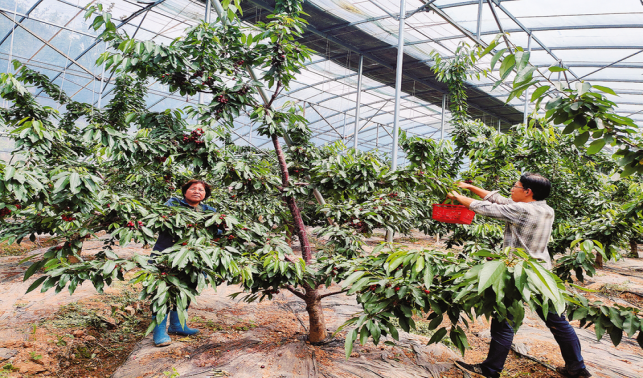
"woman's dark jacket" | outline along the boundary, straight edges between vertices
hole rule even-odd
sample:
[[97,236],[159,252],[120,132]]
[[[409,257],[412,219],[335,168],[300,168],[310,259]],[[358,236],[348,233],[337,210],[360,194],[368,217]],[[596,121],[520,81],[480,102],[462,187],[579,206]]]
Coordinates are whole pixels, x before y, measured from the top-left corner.
[[[162,251],[173,246],[178,240],[178,236],[174,235],[167,231],[161,231],[156,243],[153,248],[153,251]],[[191,209],[195,208],[191,206],[183,199],[179,199],[174,197],[168,200],[164,205],[172,207],[175,206],[180,206],[185,207]],[[200,204],[201,210],[204,212],[209,211],[216,212],[216,209],[210,206],[204,204]],[[219,234],[223,233],[219,229]]]

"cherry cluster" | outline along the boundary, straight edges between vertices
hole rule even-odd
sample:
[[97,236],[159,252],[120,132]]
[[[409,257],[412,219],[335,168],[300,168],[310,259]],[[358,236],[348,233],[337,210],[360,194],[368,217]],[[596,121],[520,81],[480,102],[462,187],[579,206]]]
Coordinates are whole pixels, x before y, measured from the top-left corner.
[[137,226],[135,225],[138,224],[139,227],[143,226],[143,222],[142,221],[138,221],[137,223],[134,223],[134,221],[130,221],[127,223],[127,227],[131,228],[129,229],[133,229]]
[[6,208],[0,209],[0,218],[2,218],[10,214],[11,214],[11,210],[5,207]]
[[171,181],[172,176],[169,174],[167,175],[166,175],[163,177],[165,182],[168,183],[172,182]]
[[391,193],[387,195],[391,198],[394,198],[398,197],[398,193]]
[[216,97],[216,101],[220,103],[225,105],[226,104],[230,101],[229,100],[225,95],[220,95]]
[[201,137],[204,133],[203,129],[199,128],[197,128],[191,132],[191,134],[184,135],[183,138],[183,142],[188,143],[193,142],[198,145],[200,144],[204,144],[205,142],[199,139],[201,138]]
[[473,184],[473,180],[469,179],[467,179],[463,181],[467,184]]
[[155,159],[156,160],[162,163],[166,161],[167,159],[167,157],[165,156],[156,156]]
[[76,220],[76,218],[71,215],[63,214],[62,213],[61,217],[64,221],[68,222],[72,222]]
[[362,221],[355,222],[353,221],[357,219],[355,217],[351,217],[348,223],[349,226],[353,228],[358,232],[363,233],[365,233],[368,229],[367,224]]
[[273,289],[269,290],[264,290],[264,293],[267,294],[279,294],[280,292],[280,291],[276,289]]
[[212,84],[212,77],[209,77],[204,81],[202,83],[203,86]]

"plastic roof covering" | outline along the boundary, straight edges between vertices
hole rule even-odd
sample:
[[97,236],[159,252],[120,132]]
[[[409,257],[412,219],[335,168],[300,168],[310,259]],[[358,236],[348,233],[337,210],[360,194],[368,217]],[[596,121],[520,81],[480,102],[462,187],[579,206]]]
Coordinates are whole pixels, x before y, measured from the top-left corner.
[[[532,33],[532,62],[539,67],[561,64],[570,69],[563,81],[585,80],[615,89],[619,97],[609,96],[619,105],[617,113],[628,116],[643,125],[643,5],[640,0],[623,0],[608,2],[593,0],[525,0],[517,1],[483,0],[479,38],[488,44],[501,29],[510,33],[509,39],[517,45],[527,47],[528,33]],[[95,34],[83,18],[85,0],[0,0],[0,71],[9,72],[8,58],[17,59],[46,74],[76,100],[98,103],[102,70],[93,63],[105,48],[105,43],[95,41]],[[357,80],[354,64],[358,52],[346,52],[346,61],[318,48],[310,63],[279,101],[294,100],[306,105],[306,116],[311,122],[315,143],[321,144],[343,139],[350,146],[354,126]],[[466,1],[434,0],[423,10],[414,14],[406,20],[404,53],[426,65],[426,71],[431,71],[429,53],[435,49],[445,56],[451,56],[461,40],[473,45],[477,28],[479,0]],[[138,11],[138,15],[121,27],[130,35],[167,44],[204,17],[204,3],[187,0],[167,0],[145,12],[140,11],[150,4],[124,0],[114,0],[106,4],[116,19],[123,20]],[[397,44],[399,0],[308,0],[307,5],[317,7],[380,40],[394,52]],[[365,150],[378,148],[383,152],[391,151],[394,99],[394,89],[391,76],[380,81],[363,76],[359,148]],[[409,133],[440,138],[441,106],[416,96],[414,83],[402,94],[400,127]],[[169,93],[166,86],[151,82],[147,103],[150,109],[157,110],[197,103],[197,98],[188,98]],[[237,143],[267,147],[268,140],[254,134],[247,118],[239,117],[235,131]],[[491,91],[494,79],[470,80],[469,85],[482,91],[484,95],[506,100],[510,82]],[[257,7],[244,14],[247,23],[261,18],[262,9]],[[421,0],[406,0],[406,10],[411,12],[425,5]],[[524,102],[523,98],[511,100],[510,105],[522,113]],[[110,83],[104,89],[103,105],[110,99]],[[488,68],[490,56],[479,62],[479,69]],[[54,101],[38,96],[43,103],[51,105]],[[11,147],[0,141],[0,152]],[[491,123],[497,122],[490,116],[484,121]],[[498,23],[490,9],[491,5],[496,12]],[[448,111],[445,125],[448,138]]]

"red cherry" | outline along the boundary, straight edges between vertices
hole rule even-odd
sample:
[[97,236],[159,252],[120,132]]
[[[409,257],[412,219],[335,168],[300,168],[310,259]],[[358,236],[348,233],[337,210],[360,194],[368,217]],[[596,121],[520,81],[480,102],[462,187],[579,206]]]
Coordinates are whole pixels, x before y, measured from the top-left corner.
[[185,242],[180,245],[185,246],[187,245],[187,242]]
[[395,287],[395,291],[399,291],[401,289],[399,287]]

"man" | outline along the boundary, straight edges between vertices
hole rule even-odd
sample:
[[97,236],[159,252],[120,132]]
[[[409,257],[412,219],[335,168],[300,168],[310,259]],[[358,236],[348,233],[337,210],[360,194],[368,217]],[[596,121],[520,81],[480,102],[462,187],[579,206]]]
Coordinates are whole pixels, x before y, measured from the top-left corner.
[[[467,189],[484,199],[480,201],[452,192],[447,197],[456,200],[478,214],[505,221],[504,247],[521,248],[531,256],[541,261],[546,268],[551,269],[551,260],[547,248],[554,219],[554,210],[546,204],[545,199],[550,195],[551,187],[549,180],[539,174],[525,173],[511,188],[511,199],[504,198],[495,191],[489,191],[462,182],[458,184],[460,188]],[[545,322],[557,341],[566,364],[564,368],[557,368],[558,372],[566,377],[581,378],[592,376],[586,369],[581,353],[580,342],[574,330],[564,316],[549,312],[545,321],[542,311],[538,310],[538,314]],[[499,377],[510,349],[514,335],[513,329],[507,321],[499,322],[493,317],[491,327],[491,342],[487,358],[483,363],[472,365],[458,361],[455,366],[474,377]]]

